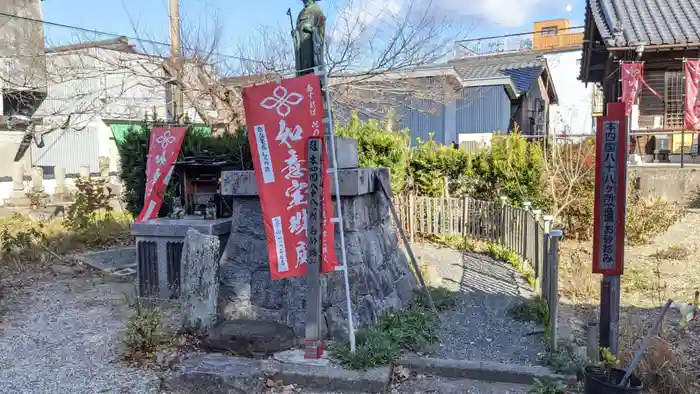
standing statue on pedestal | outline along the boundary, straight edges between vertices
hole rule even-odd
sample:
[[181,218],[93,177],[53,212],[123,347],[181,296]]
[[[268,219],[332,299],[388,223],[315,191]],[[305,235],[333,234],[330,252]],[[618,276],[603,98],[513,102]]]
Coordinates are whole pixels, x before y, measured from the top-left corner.
[[[300,76],[314,72],[313,67],[324,65],[325,23],[325,18],[321,9],[316,2],[317,0],[303,0],[304,7],[298,16],[297,21],[296,28],[292,25],[293,29],[291,33],[294,41],[297,76]],[[291,9],[286,12],[289,15],[291,24]]]

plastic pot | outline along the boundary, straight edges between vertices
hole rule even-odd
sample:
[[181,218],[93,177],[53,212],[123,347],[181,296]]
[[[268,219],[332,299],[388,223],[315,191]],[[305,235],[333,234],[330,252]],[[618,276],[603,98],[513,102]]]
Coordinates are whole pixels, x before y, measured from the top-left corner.
[[620,369],[614,368],[610,371],[610,376],[606,375],[601,368],[588,368],[585,369],[584,388],[584,394],[632,394],[643,393],[643,386],[640,380],[634,374],[629,377],[629,386],[625,387],[617,386],[625,375],[625,371]]

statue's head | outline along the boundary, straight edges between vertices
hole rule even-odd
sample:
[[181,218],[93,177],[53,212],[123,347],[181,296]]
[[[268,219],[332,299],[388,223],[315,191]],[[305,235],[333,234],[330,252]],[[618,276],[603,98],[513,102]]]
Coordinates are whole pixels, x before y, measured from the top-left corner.
[[319,0],[302,0],[302,1],[305,6],[311,4],[315,3],[317,1],[321,1]]

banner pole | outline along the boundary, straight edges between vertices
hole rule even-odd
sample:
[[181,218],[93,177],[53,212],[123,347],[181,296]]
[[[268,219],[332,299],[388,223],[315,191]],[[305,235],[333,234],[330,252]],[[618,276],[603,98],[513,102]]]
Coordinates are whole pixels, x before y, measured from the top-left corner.
[[344,282],[346,293],[346,301],[348,330],[351,353],[355,355],[356,347],[353,317],[353,311],[350,293],[350,288],[344,234],[344,230],[342,220],[342,207],[338,176],[338,167],[336,155],[336,150],[334,128],[332,119],[331,102],[328,86],[328,76],[324,65],[317,68],[317,73],[321,74],[322,89],[324,92],[324,96],[326,116],[324,122],[326,125],[330,139],[330,154],[332,166],[329,170],[333,175],[334,190],[336,198],[337,215],[333,222],[338,225],[340,238],[341,258],[342,269],[344,277]]

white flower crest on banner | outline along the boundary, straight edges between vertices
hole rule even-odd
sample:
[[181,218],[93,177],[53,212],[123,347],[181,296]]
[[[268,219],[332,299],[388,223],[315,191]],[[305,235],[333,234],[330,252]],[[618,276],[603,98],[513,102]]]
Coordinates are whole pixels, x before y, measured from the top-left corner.
[[161,145],[162,149],[166,149],[168,145],[174,143],[176,139],[171,133],[170,130],[166,130],[162,136],[157,137],[156,142]]
[[266,109],[275,109],[278,114],[283,117],[288,116],[291,111],[291,107],[300,104],[304,97],[301,94],[293,92],[289,93],[285,87],[279,84],[273,91],[273,97],[267,97],[259,104]]

